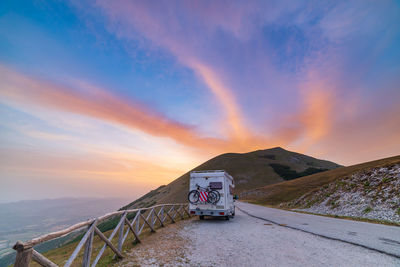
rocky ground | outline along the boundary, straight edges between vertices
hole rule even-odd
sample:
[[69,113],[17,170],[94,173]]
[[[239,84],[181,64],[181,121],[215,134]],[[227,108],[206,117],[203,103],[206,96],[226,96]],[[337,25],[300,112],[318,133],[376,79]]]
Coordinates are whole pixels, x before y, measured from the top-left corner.
[[294,208],[298,210],[321,214],[357,217],[394,222],[400,222],[400,164],[396,164],[383,167],[375,168],[359,172],[331,183],[318,191],[306,194],[294,201],[281,205],[281,207]]

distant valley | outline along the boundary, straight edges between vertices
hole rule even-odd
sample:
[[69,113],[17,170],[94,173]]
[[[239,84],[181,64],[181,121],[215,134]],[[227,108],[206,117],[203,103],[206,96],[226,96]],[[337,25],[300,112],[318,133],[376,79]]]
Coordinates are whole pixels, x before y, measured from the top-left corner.
[[89,219],[118,209],[130,201],[120,198],[62,198],[58,199],[28,200],[10,203],[0,203],[0,266],[3,266],[2,262],[2,258],[13,251],[11,248],[17,240],[28,240],[45,233],[62,229],[75,223]]

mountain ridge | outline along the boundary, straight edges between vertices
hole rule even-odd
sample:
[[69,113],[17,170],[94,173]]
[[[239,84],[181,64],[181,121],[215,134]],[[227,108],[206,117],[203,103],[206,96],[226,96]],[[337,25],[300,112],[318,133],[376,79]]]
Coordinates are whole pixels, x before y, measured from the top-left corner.
[[[177,178],[167,185],[163,185],[153,190],[127,205],[121,209],[137,207],[149,206],[160,203],[187,202],[186,196],[188,189],[190,171],[221,169],[225,170],[234,177],[236,186],[235,191],[237,193],[251,189],[281,182],[291,178],[292,179],[300,177],[296,175],[308,174],[308,172],[318,172],[337,168],[342,166],[326,160],[319,159],[299,153],[286,150],[281,147],[268,148],[244,153],[225,153],[212,158],[208,160]],[[277,173],[276,166],[283,173]],[[286,178],[281,174],[286,173]]]

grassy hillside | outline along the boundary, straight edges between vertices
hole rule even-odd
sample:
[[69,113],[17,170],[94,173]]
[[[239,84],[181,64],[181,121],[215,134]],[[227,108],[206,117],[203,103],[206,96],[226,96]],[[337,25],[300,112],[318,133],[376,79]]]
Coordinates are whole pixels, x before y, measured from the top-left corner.
[[[273,184],[292,179],[313,173],[333,169],[341,166],[330,161],[321,160],[298,153],[288,151],[279,147],[270,149],[262,150],[246,153],[226,153],[213,158],[193,169],[194,170],[208,170],[221,169],[225,170],[234,177],[236,186],[235,190],[238,194],[247,190]],[[129,207],[150,206],[156,203],[181,202],[186,202],[189,183],[189,171],[166,186],[162,186],[152,191],[135,201],[124,207],[125,208]]]
[[360,171],[386,166],[398,163],[400,163],[400,156],[392,157],[360,164],[347,167],[343,167],[307,176],[293,180],[265,186],[241,192],[240,198],[255,203],[269,205],[277,205],[286,202],[292,201],[302,196],[307,193],[317,192],[321,187],[326,186],[334,181],[351,175]]

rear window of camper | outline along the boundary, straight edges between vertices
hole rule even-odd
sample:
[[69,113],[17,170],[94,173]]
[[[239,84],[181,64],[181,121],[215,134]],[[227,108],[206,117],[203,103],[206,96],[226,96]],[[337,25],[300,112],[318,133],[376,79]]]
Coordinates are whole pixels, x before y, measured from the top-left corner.
[[210,182],[210,189],[215,190],[219,190],[223,188],[222,186],[222,182]]

